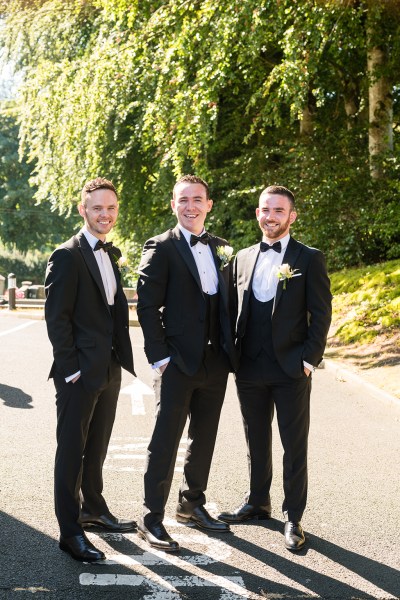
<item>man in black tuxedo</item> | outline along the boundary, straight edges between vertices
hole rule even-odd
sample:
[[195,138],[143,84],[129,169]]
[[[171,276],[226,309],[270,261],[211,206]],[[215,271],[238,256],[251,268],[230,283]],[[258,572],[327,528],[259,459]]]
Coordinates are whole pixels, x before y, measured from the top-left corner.
[[129,333],[128,304],[122,288],[117,263],[122,253],[109,242],[104,246],[106,237],[116,222],[118,211],[118,199],[113,183],[103,178],[97,178],[84,185],[78,210],[85,222],[81,231],[54,251],[48,262],[45,284],[46,292],[45,316],[49,338],[53,347],[54,360],[49,376],[53,378],[56,390],[57,420],[57,446],[55,462],[55,510],[61,533],[59,547],[77,560],[92,561],[103,559],[105,555],[92,545],[84,533],[83,528],[92,526],[101,527],[110,531],[129,531],[136,527],[136,522],[118,519],[111,514],[102,493],[103,487],[102,470],[114,421],[121,380],[121,366],[134,375],[133,359]]
[[269,519],[271,512],[270,489],[272,477],[272,439],[271,426],[275,407],[280,435],[284,451],[283,464],[284,501],[282,507],[285,519],[285,546],[291,550],[299,550],[306,540],[300,522],[306,505],[307,491],[307,452],[311,382],[311,373],[322,359],[331,319],[331,292],[323,254],[318,250],[305,246],[290,236],[290,226],[296,220],[295,200],[291,191],[281,186],[269,186],[262,193],[255,213],[264,238],[261,243],[242,250],[237,254],[234,267],[234,282],[237,292],[238,313],[236,331],[236,342],[241,361],[235,377],[247,441],[250,478],[250,491],[242,505],[232,512],[224,512],[218,517],[228,523],[238,523],[250,519]]
[[234,359],[234,351],[229,312],[229,288],[230,270],[228,262],[218,257],[222,247],[227,248],[227,241],[204,232],[204,222],[213,205],[206,182],[192,175],[185,175],[174,186],[171,207],[179,222],[176,227],[150,239],[145,243],[139,270],[137,314],[143,330],[146,355],[154,370],[154,386],[157,406],[155,426],[148,449],[144,480],[144,516],[138,527],[139,535],[153,547],[167,551],[179,551],[179,544],[169,536],[163,524],[165,509],[170,489],[179,442],[188,416],[190,420],[183,481],[181,485],[176,515],[178,521],[208,531],[224,532],[230,530],[228,525],[211,517],[204,507],[206,489],[228,374]]

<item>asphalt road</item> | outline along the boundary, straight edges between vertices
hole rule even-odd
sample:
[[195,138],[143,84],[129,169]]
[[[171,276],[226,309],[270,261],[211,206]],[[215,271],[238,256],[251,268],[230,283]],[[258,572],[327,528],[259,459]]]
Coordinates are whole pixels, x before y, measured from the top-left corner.
[[[135,535],[109,535],[93,532],[88,535],[107,555],[107,561],[99,565],[81,564],[58,549],[58,530],[53,511],[52,476],[55,441],[55,411],[53,383],[46,380],[52,358],[44,321],[21,318],[1,312],[0,322],[0,598],[24,598],[70,600],[89,598],[163,600],[186,598],[195,600],[282,599],[318,598],[342,600],[376,598],[400,598],[400,562],[399,539],[400,511],[400,404],[386,400],[356,381],[343,381],[330,369],[317,371],[313,381],[309,504],[303,520],[308,542],[306,548],[295,555],[283,547],[281,507],[282,497],[281,467],[282,455],[279,436],[276,430],[274,444],[273,518],[269,521],[233,526],[230,534],[208,535],[175,523],[174,513],[181,473],[185,439],[181,443],[173,485],[167,509],[166,527],[182,546],[181,555],[173,556],[151,550]],[[137,518],[141,511],[142,480],[145,452],[152,426],[154,407],[151,385],[152,375],[144,357],[141,330],[133,327],[131,332],[138,380],[125,372],[116,421],[105,467],[105,495],[112,511],[118,516]],[[248,480],[244,437],[233,378],[229,383],[207,495],[210,512],[214,514],[237,505],[246,493]]]

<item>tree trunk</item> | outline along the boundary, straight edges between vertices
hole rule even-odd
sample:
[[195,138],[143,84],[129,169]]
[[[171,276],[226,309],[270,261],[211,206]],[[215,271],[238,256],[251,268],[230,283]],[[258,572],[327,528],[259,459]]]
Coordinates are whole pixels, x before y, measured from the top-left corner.
[[300,121],[300,135],[303,137],[312,135],[314,130],[315,100],[311,92],[308,95],[308,99],[307,104],[303,107],[302,117]]
[[[386,50],[383,47],[375,45],[369,45],[367,64],[369,79],[369,146],[370,168],[371,178],[378,179],[382,177],[382,155],[393,149],[393,107],[392,90],[390,82],[388,78],[384,73],[388,58]],[[376,37],[376,31],[371,31],[371,24],[368,33],[369,40]]]

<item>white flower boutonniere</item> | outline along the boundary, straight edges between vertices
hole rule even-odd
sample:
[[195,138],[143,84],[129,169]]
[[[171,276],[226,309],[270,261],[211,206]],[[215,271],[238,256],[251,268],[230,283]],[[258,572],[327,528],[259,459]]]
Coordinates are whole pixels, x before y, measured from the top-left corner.
[[229,263],[233,257],[233,249],[230,245],[226,245],[224,246],[217,246],[216,250],[218,258],[221,260],[220,270],[222,271],[225,267],[229,265]]
[[285,263],[281,265],[281,266],[277,268],[277,272],[276,274],[279,280],[279,281],[283,281],[283,287],[284,291],[286,289],[287,281],[294,277],[297,277],[302,275],[301,273],[297,273],[295,272],[299,270],[297,269],[292,269],[289,264]]
[[116,264],[121,274],[127,274],[130,270],[130,266],[129,266],[127,258],[125,256],[121,256],[116,260]]

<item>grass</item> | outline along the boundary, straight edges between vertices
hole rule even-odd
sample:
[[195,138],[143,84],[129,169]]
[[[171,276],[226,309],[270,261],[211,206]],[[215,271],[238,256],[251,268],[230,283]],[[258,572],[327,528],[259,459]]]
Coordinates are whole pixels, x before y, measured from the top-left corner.
[[343,358],[351,357],[357,361],[357,355],[363,358],[359,363],[368,366],[368,358],[375,361],[379,360],[381,364],[398,364],[400,356],[400,259],[361,268],[347,269],[330,275],[333,298],[333,317],[329,340],[329,348],[338,351],[342,350]]

